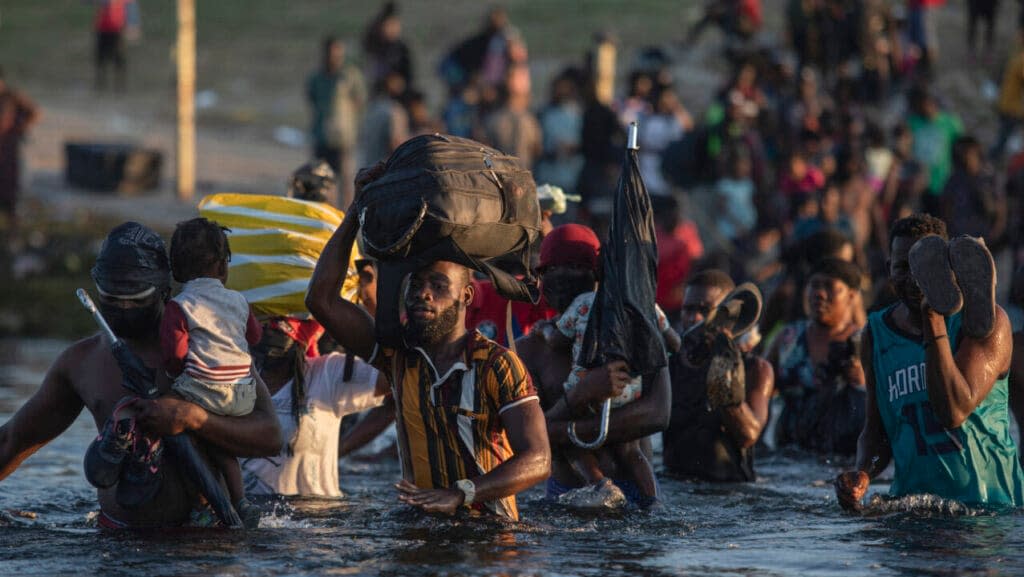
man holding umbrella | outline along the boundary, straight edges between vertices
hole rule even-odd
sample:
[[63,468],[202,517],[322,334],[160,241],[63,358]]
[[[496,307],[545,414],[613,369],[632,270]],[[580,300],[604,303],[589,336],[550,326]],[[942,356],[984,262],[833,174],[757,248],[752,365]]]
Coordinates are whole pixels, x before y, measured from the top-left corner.
[[[671,395],[668,385],[666,346],[655,316],[655,295],[657,252],[650,202],[637,166],[634,124],[620,180],[608,242],[603,251],[601,283],[586,314],[584,334],[574,359],[550,346],[536,333],[522,340],[521,350],[526,363],[543,392],[550,439],[563,458],[576,447],[592,450],[604,445],[617,445],[653,434],[667,427]],[[546,236],[541,253],[541,286],[547,300],[564,317],[577,297],[594,290],[598,268],[598,241],[592,230],[568,224]],[[637,474],[644,468],[598,458],[603,476],[613,479],[631,501],[644,506],[656,501],[658,489],[652,479],[646,488]],[[548,487],[551,498],[600,476],[556,464]],[[618,396],[629,381],[642,375],[642,388],[637,398],[611,412],[611,398]],[[600,419],[582,418],[591,402],[603,403]],[[573,364],[590,369],[577,379],[569,379],[569,369]]]

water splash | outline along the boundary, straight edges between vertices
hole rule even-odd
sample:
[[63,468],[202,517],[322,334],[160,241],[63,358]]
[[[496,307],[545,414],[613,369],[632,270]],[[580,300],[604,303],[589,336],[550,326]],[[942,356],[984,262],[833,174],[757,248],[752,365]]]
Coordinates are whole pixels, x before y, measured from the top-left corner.
[[307,519],[299,519],[295,517],[295,512],[294,508],[285,503],[273,503],[273,505],[268,511],[266,507],[262,508],[261,516],[259,526],[260,529],[269,529],[294,528],[305,529],[318,527]]
[[988,514],[990,513],[983,509],[972,508],[957,500],[943,498],[936,495],[928,494],[909,495],[900,497],[890,497],[886,495],[873,494],[864,510],[864,515],[884,515],[894,513],[910,513],[948,517],[974,516]]
[[592,510],[605,510],[618,509],[626,506],[627,501],[622,491],[606,478],[603,483],[573,489],[558,496],[556,501],[561,505],[575,509]]

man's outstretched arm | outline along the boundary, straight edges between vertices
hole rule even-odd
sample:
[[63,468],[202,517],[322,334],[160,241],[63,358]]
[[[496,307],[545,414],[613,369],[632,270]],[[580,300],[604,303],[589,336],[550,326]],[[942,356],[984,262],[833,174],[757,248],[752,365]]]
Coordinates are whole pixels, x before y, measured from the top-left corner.
[[81,342],[62,353],[48,371],[39,389],[15,414],[11,419],[0,428],[0,481],[10,475],[26,459],[69,427],[81,412],[84,404],[67,377],[67,368],[77,364],[75,350]]
[[510,408],[501,413],[501,419],[510,443],[514,456],[510,459],[487,474],[475,479],[478,500],[488,501],[519,493],[545,480],[550,474],[551,455],[546,430],[544,416],[538,401],[530,401]]
[[[546,479],[550,474],[551,455],[544,423],[544,415],[536,399],[505,409],[500,416],[513,452],[513,457],[485,474],[471,479],[475,486],[474,502],[491,501],[519,493]],[[465,494],[457,488],[437,489],[421,489],[403,479],[397,486],[400,492],[399,500],[428,511],[452,513],[464,503]]]
[[862,339],[861,359],[866,381],[866,416],[864,426],[858,441],[856,469],[840,474],[835,480],[835,488],[838,501],[843,508],[849,510],[859,509],[861,500],[866,493],[871,479],[880,474],[888,465],[892,458],[892,452],[890,442],[882,422],[876,396],[875,375],[873,367],[872,338],[870,329],[865,329]]
[[375,439],[395,421],[395,406],[393,400],[389,400],[384,404],[369,410],[366,416],[347,432],[339,437],[339,446],[338,457],[342,458],[366,445]]

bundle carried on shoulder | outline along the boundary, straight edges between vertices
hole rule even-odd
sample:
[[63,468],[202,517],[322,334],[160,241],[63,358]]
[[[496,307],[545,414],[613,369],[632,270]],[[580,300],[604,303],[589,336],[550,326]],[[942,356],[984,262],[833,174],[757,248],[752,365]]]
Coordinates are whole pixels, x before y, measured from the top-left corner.
[[530,249],[540,236],[540,211],[533,176],[513,157],[471,140],[447,135],[433,134],[414,137],[397,148],[387,161],[380,176],[363,186],[357,206],[362,231],[364,252],[379,261],[377,335],[380,341],[392,346],[401,345],[401,326],[398,308],[402,279],[408,274],[432,262],[443,260],[456,262],[487,274],[500,294],[512,300],[537,302],[539,292],[530,271]]
[[[227,288],[242,292],[258,317],[301,316],[307,314],[304,299],[313,270],[324,247],[344,216],[341,211],[327,204],[277,196],[233,193],[219,193],[205,197],[199,204],[200,215],[231,229],[228,233],[232,253]],[[358,288],[358,275],[353,262],[361,256],[354,250],[342,292],[343,298],[354,299]]]

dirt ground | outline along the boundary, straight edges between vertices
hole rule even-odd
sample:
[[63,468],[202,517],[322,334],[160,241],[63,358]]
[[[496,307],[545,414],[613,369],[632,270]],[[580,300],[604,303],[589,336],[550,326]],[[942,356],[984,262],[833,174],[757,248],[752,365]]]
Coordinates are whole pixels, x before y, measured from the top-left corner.
[[[119,216],[133,216],[159,227],[188,216],[198,199],[210,192],[227,191],[281,194],[288,173],[308,158],[307,146],[281,143],[274,133],[305,134],[309,115],[302,95],[304,79],[315,66],[321,37],[330,32],[350,40],[352,56],[358,62],[358,36],[376,9],[375,3],[305,1],[285,4],[266,0],[255,1],[225,0],[197,3],[197,196],[192,202],[178,203],[172,194],[175,159],[173,62],[174,2],[140,0],[143,35],[139,42],[128,46],[129,73],[127,93],[98,92],[93,88],[91,7],[79,0],[55,0],[43,6],[18,3],[0,14],[0,54],[10,82],[33,97],[45,113],[24,146],[25,197]],[[565,2],[507,1],[513,23],[518,26],[529,42],[537,105],[546,101],[548,79],[565,65],[581,63],[594,31],[613,28],[623,44],[620,67],[625,68],[637,46],[676,42],[687,21],[694,20],[700,7],[653,1],[630,3],[629,9],[637,18],[619,19],[620,3],[604,1]],[[71,190],[63,183],[63,144],[69,141],[127,142],[157,149],[164,155],[163,183],[158,193],[123,199]],[[411,46],[420,87],[439,111],[445,96],[434,71],[442,54],[457,40],[476,31],[488,8],[477,2],[461,0],[453,2],[408,2],[403,6],[404,34]],[[718,82],[720,74],[693,70],[697,74],[683,82],[685,90]],[[713,42],[696,52],[713,52]]]

